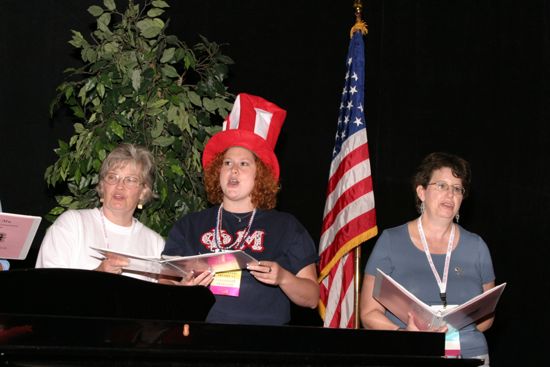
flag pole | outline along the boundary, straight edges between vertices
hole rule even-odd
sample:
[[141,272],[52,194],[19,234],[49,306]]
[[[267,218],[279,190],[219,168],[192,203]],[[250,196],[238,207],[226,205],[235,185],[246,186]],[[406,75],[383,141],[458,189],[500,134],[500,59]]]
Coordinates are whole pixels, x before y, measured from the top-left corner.
[[346,74],[340,102],[334,147],[332,155],[319,248],[319,282],[320,292],[319,311],[325,327],[342,328],[359,328],[358,307],[359,277],[360,251],[352,251],[377,234],[376,216],[368,147],[367,126],[364,104],[365,53],[363,36],[367,33],[367,27],[361,18],[362,2],[355,0],[356,23],[352,29],[346,60]]
[[[354,252],[354,274],[355,272],[354,281],[354,312],[355,316],[354,323],[354,328],[359,330],[360,326],[359,302],[360,288],[360,277],[361,271],[360,267],[361,259],[361,245],[355,247]],[[366,23],[362,20],[362,9],[363,7],[362,0],[354,0],[354,4],[353,6],[355,10],[356,21],[354,25],[350,31],[350,37],[351,39],[356,31],[360,31],[365,36],[368,32],[368,27]]]

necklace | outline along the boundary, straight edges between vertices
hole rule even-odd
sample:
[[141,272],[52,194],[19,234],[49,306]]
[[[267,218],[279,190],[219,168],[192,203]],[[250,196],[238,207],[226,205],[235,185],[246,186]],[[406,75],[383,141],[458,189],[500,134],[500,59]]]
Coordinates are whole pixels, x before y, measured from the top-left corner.
[[108,241],[106,226],[102,208],[100,208],[99,211],[102,224],[104,239],[105,245],[108,250],[110,247]]
[[214,239],[216,250],[215,248],[215,252],[219,252],[227,250],[234,248],[238,248],[244,240],[248,235],[256,213],[256,208],[253,210],[248,223],[244,231],[244,233],[241,237],[237,236],[237,237],[233,243],[227,246],[223,246],[223,243],[221,239],[222,225],[222,218],[223,204],[220,204],[218,211],[217,216],[215,231],[215,239]]
[[238,223],[241,223],[242,221],[243,220],[250,216],[253,213],[249,213],[243,216],[239,216],[235,214],[228,211],[224,211],[234,217],[236,220],[237,218]]
[[440,298],[445,308],[447,304],[446,295],[446,291],[448,276],[449,267],[453,244],[454,240],[455,230],[455,226],[451,222],[451,231],[448,242],[444,266],[443,279],[440,278],[439,274],[436,269],[430,252],[423,228],[421,217],[420,215],[417,222],[418,229],[423,247],[428,261],[435,278],[438,284],[440,292]]

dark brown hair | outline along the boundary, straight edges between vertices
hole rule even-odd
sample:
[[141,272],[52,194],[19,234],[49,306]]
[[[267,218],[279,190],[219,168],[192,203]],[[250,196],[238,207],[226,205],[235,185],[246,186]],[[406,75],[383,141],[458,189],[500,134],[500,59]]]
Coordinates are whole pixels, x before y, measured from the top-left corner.
[[465,190],[463,197],[466,198],[470,192],[471,172],[470,164],[465,159],[453,154],[442,152],[434,152],[429,154],[425,157],[417,168],[412,180],[413,190],[415,193],[415,197],[417,206],[420,206],[420,200],[416,194],[416,188],[420,185],[426,188],[430,182],[434,171],[443,168],[450,168],[454,176],[460,179]]
[[[255,155],[254,156],[256,167],[256,175],[253,189],[251,195],[252,204],[257,208],[262,209],[273,209],[276,205],[276,197],[279,190],[279,184],[267,166]],[[225,151],[216,155],[213,161],[205,168],[204,177],[205,188],[207,195],[208,201],[214,204],[220,204],[223,200],[223,192],[219,182],[220,172],[225,153]]]

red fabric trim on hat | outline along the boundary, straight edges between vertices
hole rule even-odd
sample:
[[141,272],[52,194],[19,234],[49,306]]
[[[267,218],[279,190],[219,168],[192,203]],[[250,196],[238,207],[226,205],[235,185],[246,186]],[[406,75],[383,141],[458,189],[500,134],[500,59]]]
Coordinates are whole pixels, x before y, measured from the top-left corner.
[[223,152],[228,148],[237,146],[245,148],[253,152],[272,172],[277,181],[279,178],[279,164],[276,156],[265,140],[250,131],[244,130],[234,129],[219,132],[212,137],[207,143],[204,150],[202,158],[203,169],[208,167],[219,153]]

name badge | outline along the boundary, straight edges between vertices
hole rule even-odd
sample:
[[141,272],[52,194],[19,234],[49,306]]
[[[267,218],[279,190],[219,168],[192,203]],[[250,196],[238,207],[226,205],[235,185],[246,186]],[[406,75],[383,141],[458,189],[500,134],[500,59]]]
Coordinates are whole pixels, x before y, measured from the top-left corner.
[[[450,358],[459,358],[461,354],[460,346],[460,342],[459,331],[448,324],[447,327],[448,329],[445,335],[445,357]],[[443,310],[443,306],[438,305],[434,305],[430,308],[436,312],[440,312]],[[448,305],[445,309],[451,309],[457,307],[457,305]]]
[[220,273],[216,273],[212,282],[209,287],[212,293],[216,295],[220,295],[237,297],[239,296],[241,279],[242,275],[241,269],[236,271],[232,271]]
[[445,357],[452,358],[459,358],[461,354],[460,345],[460,339],[458,330],[448,326],[448,330],[445,335]]

